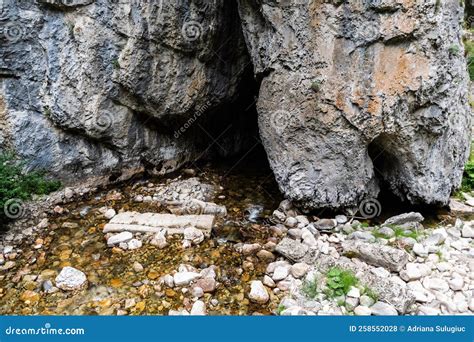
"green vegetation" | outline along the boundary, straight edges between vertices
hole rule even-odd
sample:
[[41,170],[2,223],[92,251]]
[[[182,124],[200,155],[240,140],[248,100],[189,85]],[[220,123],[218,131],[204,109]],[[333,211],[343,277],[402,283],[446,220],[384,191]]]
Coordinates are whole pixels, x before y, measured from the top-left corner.
[[462,182],[461,189],[459,190],[466,192],[470,192],[474,190],[474,151],[471,147],[471,153],[468,161],[465,166],[463,179]]
[[455,44],[451,45],[448,49],[449,53],[455,55],[459,54],[460,50],[460,47],[458,45]]
[[121,67],[118,60],[116,59],[115,58],[112,62],[113,67],[116,69],[120,69]]
[[468,193],[474,191],[474,151],[472,147],[471,148],[471,153],[469,159],[465,165],[463,177],[460,189],[456,192],[454,194],[455,197],[461,200],[464,200],[464,195],[463,197],[462,192],[464,192]]
[[5,204],[14,199],[22,201],[31,199],[32,195],[40,195],[47,194],[60,188],[61,184],[59,181],[52,181],[44,178],[44,172],[33,172],[27,173],[23,171],[24,163],[15,158],[14,153],[0,153],[0,222],[4,222],[8,219],[5,210],[4,211]]
[[366,286],[365,286],[363,291],[361,292],[365,295],[373,299],[375,303],[376,302],[377,302],[379,298],[378,294],[373,291],[373,290]]
[[284,306],[280,304],[277,308],[276,310],[276,314],[278,315],[282,315],[281,314],[285,309],[285,307]]
[[312,81],[311,88],[312,90],[316,92],[318,92],[320,90],[322,82],[318,80],[317,80],[313,82]]
[[464,43],[465,48],[466,52],[466,56],[468,67],[469,74],[471,81],[474,81],[474,42],[469,40],[465,40]]
[[[420,236],[420,234],[416,231],[412,231],[402,227],[394,225],[389,225],[388,227],[392,229],[394,232],[394,236],[397,238],[405,237],[409,237],[414,239],[417,240]],[[389,237],[382,233],[377,229],[372,231],[372,235],[377,238],[387,238]]]
[[303,294],[307,297],[311,299],[314,299],[317,295],[318,293],[317,278],[315,278],[311,281],[305,280],[302,285],[302,289],[301,290]]
[[44,109],[44,115],[49,118],[51,118],[52,112],[49,106],[45,106]]
[[331,298],[339,297],[348,293],[351,287],[357,285],[359,281],[355,275],[350,271],[344,270],[337,267],[332,267],[327,273],[327,279],[326,283],[327,287],[326,291],[326,295]]
[[389,228],[391,228],[394,230],[395,236],[396,237],[398,238],[403,237],[408,237],[418,240],[419,236],[419,233],[416,231],[415,230],[411,231],[412,230],[408,231],[406,230],[408,229],[397,226],[393,226]]

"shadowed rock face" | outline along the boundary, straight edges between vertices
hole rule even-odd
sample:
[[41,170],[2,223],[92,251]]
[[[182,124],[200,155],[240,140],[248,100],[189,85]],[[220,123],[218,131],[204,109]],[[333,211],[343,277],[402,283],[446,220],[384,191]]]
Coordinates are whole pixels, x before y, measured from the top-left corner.
[[[231,116],[224,106],[235,101],[245,68],[250,63],[245,45],[250,53],[256,79],[261,80],[258,103],[260,135],[281,191],[304,209],[352,207],[367,197],[377,197],[382,178],[400,198],[416,203],[446,204],[450,193],[460,182],[470,142],[470,111],[467,101],[467,77],[461,34],[462,9],[458,0],[379,0],[330,1],[316,0],[238,0],[238,9],[235,1],[182,0],[178,1],[42,0],[38,4],[28,1],[3,0],[0,21],[4,28],[0,37],[0,146],[13,148],[31,162],[30,167],[42,167],[63,178],[77,180],[124,170],[136,171],[146,166],[165,174],[199,155],[202,136],[208,136],[194,122],[202,116],[227,120]],[[227,142],[230,151],[238,151],[243,139],[236,135]]]
[[381,1],[269,1],[239,0],[240,12],[246,38],[257,75],[263,78],[258,103],[260,133],[278,183],[287,196],[307,209],[326,207],[336,208],[356,205],[364,198],[378,196],[378,179],[384,179],[397,195],[414,203],[446,204],[451,191],[460,183],[463,166],[468,154],[470,129],[470,111],[467,101],[467,78],[460,27],[462,11],[458,1],[385,0]]
[[0,146],[13,148],[26,159],[31,160],[30,166],[44,168],[69,181],[92,177],[126,169],[135,172],[145,165],[155,167],[158,172],[169,172],[199,155],[206,146],[199,148],[200,136],[207,135],[195,125],[186,125],[185,132],[176,133],[189,120],[201,119],[218,107],[233,101],[244,70],[249,63],[239,21],[236,3],[229,4],[223,0],[211,2],[149,0],[145,1],[81,0],[41,0],[38,5],[33,1],[3,0],[0,22],[5,28],[0,36],[0,83]]

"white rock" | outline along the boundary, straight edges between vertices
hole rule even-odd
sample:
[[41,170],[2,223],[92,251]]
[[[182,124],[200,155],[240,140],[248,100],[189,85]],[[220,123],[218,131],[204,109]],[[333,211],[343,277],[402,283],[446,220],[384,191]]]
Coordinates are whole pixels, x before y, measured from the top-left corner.
[[104,213],[104,217],[108,219],[112,219],[115,215],[116,217],[116,211],[112,208],[110,209],[109,209]]
[[165,231],[162,231],[155,234],[150,242],[150,244],[155,246],[160,249],[167,247],[168,243],[167,244],[166,233]]
[[305,226],[309,224],[309,221],[307,217],[303,215],[299,215],[295,217],[298,222],[298,224],[300,224],[304,226]]
[[169,310],[168,315],[171,316],[186,316],[190,314],[185,310],[184,309],[179,311],[177,310]]
[[336,220],[338,224],[344,224],[348,222],[348,218],[344,215],[338,215],[335,217],[335,221]]
[[293,265],[292,265],[290,270],[291,274],[293,277],[298,279],[303,277],[308,271],[310,266],[305,263],[297,263]]
[[190,314],[193,315],[197,315],[201,316],[206,315],[206,309],[205,304],[203,301],[199,300],[193,304]]
[[140,240],[136,239],[131,239],[127,244],[127,246],[129,250],[133,250],[138,249],[142,247],[142,242]]
[[454,291],[458,291],[462,290],[464,285],[464,281],[462,277],[458,275],[449,280],[449,287]]
[[113,246],[121,243],[130,241],[133,237],[133,234],[130,232],[123,232],[112,236],[108,238],[107,243],[108,246],[111,247]]
[[204,296],[204,292],[202,288],[195,286],[197,287],[193,287],[192,292],[193,297],[200,298],[203,296]]
[[261,304],[263,304],[267,303],[269,299],[269,295],[266,289],[262,283],[261,281],[252,281],[251,284],[251,290],[249,294],[249,299],[254,302]]
[[416,301],[419,302],[423,303],[430,302],[435,299],[435,296],[430,292],[423,287],[422,283],[418,280],[416,281],[412,281],[407,284],[408,288],[410,291],[414,296]]
[[428,277],[423,279],[423,285],[426,289],[440,291],[444,292],[449,290],[449,286],[447,282],[443,279],[434,277]]
[[290,228],[295,228],[298,223],[297,219],[293,217],[288,217],[285,221],[285,225]]
[[168,287],[173,288],[174,286],[174,277],[169,274],[168,274],[163,277],[164,284],[165,283]]
[[70,291],[80,289],[87,284],[87,277],[83,272],[72,267],[67,266],[63,268],[55,280],[57,287],[63,290]]
[[309,247],[313,247],[317,245],[317,241],[315,237],[308,229],[304,228],[303,230],[302,228],[302,237],[301,235],[304,244],[308,245]]
[[358,298],[360,298],[360,292],[359,288],[352,286],[349,290],[347,294],[347,297]]
[[144,270],[143,265],[138,262],[134,262],[132,267],[135,272],[142,272]]
[[433,233],[427,238],[423,241],[423,244],[427,246],[436,246],[441,244],[445,241],[446,237],[444,235],[436,233]]
[[271,263],[267,265],[266,272],[268,274],[269,274],[273,273],[278,266],[284,266],[290,268],[291,266],[287,261],[281,260],[283,261],[276,261]]
[[440,272],[444,272],[452,269],[452,264],[448,262],[441,262],[437,264],[436,267]]
[[259,250],[260,252],[261,248],[260,244],[256,243],[252,244],[244,244],[242,247],[242,254],[247,255],[251,255],[256,254]]
[[269,287],[271,288],[275,288],[276,286],[276,285],[272,278],[267,275],[265,275],[263,279],[263,283],[264,285]]
[[184,230],[184,239],[187,240],[191,241],[193,244],[197,245],[204,241],[204,236],[203,232],[199,229],[193,227],[189,227],[185,229]]
[[384,302],[378,302],[376,303],[370,308],[373,314],[377,316],[391,316],[398,315],[398,313],[396,309],[392,306]]
[[287,266],[280,266],[276,267],[272,276],[272,279],[275,281],[279,281],[285,279],[289,274],[289,267]]
[[369,307],[371,306],[375,303],[374,299],[368,296],[364,295],[363,294],[360,298],[360,305],[363,306]]
[[429,256],[428,255],[429,252],[428,248],[423,245],[419,243],[415,243],[413,247],[413,252],[417,255],[423,257]]
[[418,264],[412,263],[407,263],[405,269],[400,272],[400,276],[403,280],[408,282],[420,279],[422,276],[422,274],[418,266]]
[[198,273],[194,272],[183,271],[185,272],[179,272],[175,274],[173,278],[175,286],[182,286],[187,285],[193,281],[201,277],[202,276]]
[[74,194],[74,191],[70,188],[65,188],[64,191],[64,196],[66,199],[70,199],[73,198]]
[[354,310],[354,314],[357,316],[369,316],[372,314],[372,310],[369,307],[365,306],[357,306]]
[[469,309],[470,310],[474,312],[474,298],[473,296],[470,300],[468,305]]
[[419,312],[425,315],[438,315],[441,313],[439,309],[424,305],[418,308]]
[[465,224],[462,229],[462,237],[467,238],[474,238],[474,229],[470,226],[466,224]]

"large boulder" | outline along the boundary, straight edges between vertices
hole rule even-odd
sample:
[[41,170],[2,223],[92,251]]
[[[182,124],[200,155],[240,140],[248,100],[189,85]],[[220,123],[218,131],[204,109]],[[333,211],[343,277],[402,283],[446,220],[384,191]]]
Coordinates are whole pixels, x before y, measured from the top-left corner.
[[[201,0],[175,1],[46,0],[21,2],[3,0],[0,15],[0,148],[12,148],[28,161],[28,166],[46,169],[67,181],[74,181],[95,176],[135,172],[147,167],[161,173],[172,171],[187,161],[193,160],[207,150],[209,136],[218,137],[207,124],[213,116],[222,121],[232,111],[225,109],[236,99],[238,86],[246,67],[249,63],[241,30],[236,3],[220,0],[210,3]],[[219,143],[226,151],[219,150],[221,154],[236,152],[241,141],[232,142],[230,138]]]
[[257,104],[261,137],[277,181],[287,197],[307,209],[323,207],[335,208],[358,205],[363,199],[376,197],[379,191],[378,180],[383,179],[398,196],[414,203],[447,204],[450,194],[460,183],[464,163],[468,157],[471,121],[467,93],[468,78],[461,34],[462,1],[403,1],[399,0],[359,1],[239,0],[239,8],[245,34],[257,77],[262,80]]

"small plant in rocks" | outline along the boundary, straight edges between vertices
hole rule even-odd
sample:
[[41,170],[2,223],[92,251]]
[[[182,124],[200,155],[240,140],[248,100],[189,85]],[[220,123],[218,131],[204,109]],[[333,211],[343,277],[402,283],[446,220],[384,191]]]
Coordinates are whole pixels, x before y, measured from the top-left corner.
[[402,237],[408,237],[412,238],[416,240],[420,237],[420,234],[416,231],[407,230],[407,229],[402,227],[396,226],[390,226],[390,228],[392,228],[395,234],[395,237],[399,238]]
[[[0,153],[0,222],[4,222],[11,218],[8,214],[6,208],[11,201],[22,201],[31,199],[32,195],[43,195],[59,189],[62,184],[58,181],[46,180],[44,172],[34,171],[36,172],[24,172],[24,162],[20,161],[13,153],[8,152]],[[21,206],[21,203],[16,204]]]
[[371,298],[375,302],[377,302],[379,298],[378,294],[370,288],[368,286],[364,286],[362,293],[367,296]]
[[327,272],[326,277],[326,285],[327,287],[325,293],[328,297],[332,298],[341,296],[346,295],[349,291],[351,287],[357,285],[359,281],[355,275],[350,271],[344,270],[337,267],[333,267]]
[[277,308],[276,310],[276,314],[278,315],[282,315],[280,314],[286,309],[285,306],[284,306],[280,304]]
[[313,280],[306,280],[303,282],[301,290],[303,294],[307,297],[311,299],[313,299],[317,296],[318,292],[318,288],[317,279],[318,278],[314,277]]

